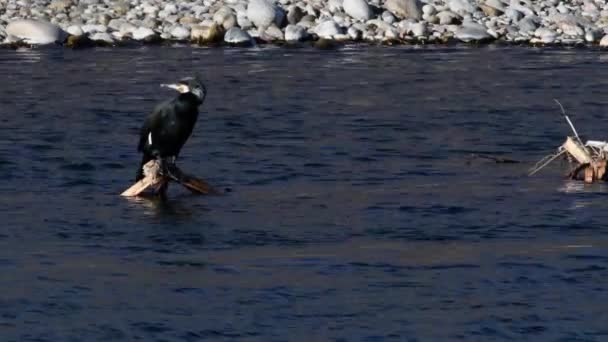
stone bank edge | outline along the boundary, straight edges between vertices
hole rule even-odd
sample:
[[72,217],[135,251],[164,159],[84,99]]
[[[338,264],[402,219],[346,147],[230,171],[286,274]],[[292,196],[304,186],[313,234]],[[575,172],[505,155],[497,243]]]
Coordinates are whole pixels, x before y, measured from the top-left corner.
[[390,44],[426,44],[456,42],[481,43],[497,41],[509,43],[567,45],[597,44],[608,47],[608,3],[601,0],[543,1],[517,0],[279,0],[199,0],[175,2],[158,0],[0,0],[0,28],[0,40],[4,46],[34,45],[61,43],[71,47],[127,44],[131,42],[149,43],[180,42],[208,45],[224,44],[250,46],[260,43],[290,43],[317,41],[321,46],[335,42],[380,42]]

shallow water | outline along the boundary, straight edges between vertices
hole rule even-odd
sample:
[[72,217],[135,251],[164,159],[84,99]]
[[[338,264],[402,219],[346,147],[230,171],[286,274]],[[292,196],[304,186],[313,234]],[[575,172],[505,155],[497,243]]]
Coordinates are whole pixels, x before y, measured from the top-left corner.
[[[0,335],[2,341],[192,341],[207,340],[312,341],[491,341],[602,341],[608,339],[608,290],[608,186],[564,181],[559,163],[532,178],[524,176],[528,167],[562,143],[569,131],[552,99],[558,98],[572,115],[579,132],[593,139],[605,139],[608,59],[603,51],[491,47],[477,48],[348,47],[334,51],[277,48],[247,49],[204,49],[158,47],[84,50],[0,50],[0,179]],[[222,197],[197,197],[172,186],[169,201],[127,200],[116,195],[131,184],[139,157],[135,150],[139,125],[156,103],[174,94],[158,85],[199,71],[210,90],[197,127],[182,153],[180,165],[226,191]],[[470,156],[479,152],[521,160],[523,164],[498,164]]]

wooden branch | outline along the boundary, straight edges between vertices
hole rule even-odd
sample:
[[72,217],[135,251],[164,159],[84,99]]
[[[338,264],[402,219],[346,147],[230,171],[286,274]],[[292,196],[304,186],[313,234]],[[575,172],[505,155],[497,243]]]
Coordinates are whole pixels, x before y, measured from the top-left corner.
[[175,181],[194,193],[201,194],[218,194],[218,192],[208,183],[193,176],[188,175],[183,172],[174,164],[168,164],[163,173],[161,162],[157,160],[151,160],[143,166],[144,178],[134,184],[122,193],[121,196],[130,197],[138,196],[151,187],[157,193],[163,196],[165,195],[170,181]]

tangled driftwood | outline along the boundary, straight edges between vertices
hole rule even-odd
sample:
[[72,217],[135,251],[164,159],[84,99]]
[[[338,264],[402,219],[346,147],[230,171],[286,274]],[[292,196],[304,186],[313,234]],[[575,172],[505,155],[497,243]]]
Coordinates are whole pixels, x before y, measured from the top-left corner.
[[563,144],[558,149],[556,153],[548,155],[542,159],[530,170],[529,175],[533,175],[561,156],[565,156],[572,166],[571,170],[566,176],[571,179],[581,179],[588,183],[601,180],[606,180],[608,176],[606,172],[608,155],[608,142],[601,141],[589,140],[584,144],[570,119],[566,114],[560,103],[556,100],[560,106],[565,119],[574,133],[574,136],[568,136]]
[[162,196],[166,195],[168,187],[170,181],[175,181],[193,192],[199,194],[217,194],[217,191],[206,182],[183,172],[173,163],[164,163],[158,160],[151,160],[143,166],[144,178],[134,184],[120,195],[127,197],[131,197],[140,195],[145,191],[150,188]]

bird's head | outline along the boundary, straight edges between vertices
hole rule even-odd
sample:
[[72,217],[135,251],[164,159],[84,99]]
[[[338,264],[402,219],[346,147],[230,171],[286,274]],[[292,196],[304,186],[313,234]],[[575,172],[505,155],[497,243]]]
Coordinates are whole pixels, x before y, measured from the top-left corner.
[[206,88],[202,82],[199,77],[189,77],[183,78],[174,84],[161,84],[161,86],[170,88],[174,89],[183,94],[187,93],[191,93],[197,97],[200,103],[202,103],[206,96]]

